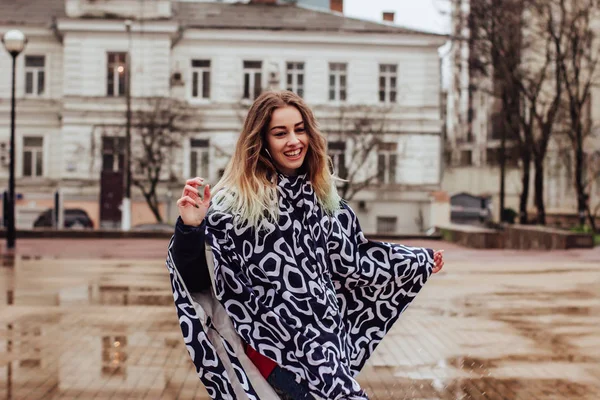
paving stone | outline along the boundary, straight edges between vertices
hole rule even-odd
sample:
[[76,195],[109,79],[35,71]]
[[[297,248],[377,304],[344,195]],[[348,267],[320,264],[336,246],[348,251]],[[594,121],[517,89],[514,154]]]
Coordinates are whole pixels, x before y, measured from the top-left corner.
[[[358,378],[372,400],[426,399],[431,400],[480,399],[509,400],[600,399],[600,249],[548,252],[463,249],[445,242],[411,242],[404,244],[445,249],[446,266],[443,272],[433,277],[377,349]],[[0,397],[12,400],[95,399],[209,399],[198,378],[181,339],[164,260],[167,243],[163,240],[129,240],[20,240],[14,258],[1,253],[0,288],[3,300],[0,304]]]

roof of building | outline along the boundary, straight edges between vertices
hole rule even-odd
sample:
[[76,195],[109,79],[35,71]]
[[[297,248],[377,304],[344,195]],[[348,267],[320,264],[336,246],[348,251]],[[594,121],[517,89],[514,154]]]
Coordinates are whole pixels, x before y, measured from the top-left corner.
[[227,4],[222,3],[188,2],[179,2],[177,6],[176,17],[184,26],[205,29],[248,29],[294,31],[330,31],[376,33],[387,33],[439,35],[402,27],[389,23],[381,23],[351,18],[339,13],[290,4],[278,4],[274,5],[237,3]]
[[53,17],[59,18],[66,17],[65,6],[65,0],[0,0],[0,23],[39,25],[45,26],[51,24]]
[[[437,36],[444,36],[438,34],[405,28],[388,22],[375,22],[351,18],[335,12],[290,4],[258,4],[236,3],[196,2],[173,0],[174,19],[185,27],[201,29],[246,29],[292,31],[320,31],[400,34],[415,34]],[[0,23],[23,24],[49,26],[54,18],[67,18],[65,10],[65,0],[0,0]]]

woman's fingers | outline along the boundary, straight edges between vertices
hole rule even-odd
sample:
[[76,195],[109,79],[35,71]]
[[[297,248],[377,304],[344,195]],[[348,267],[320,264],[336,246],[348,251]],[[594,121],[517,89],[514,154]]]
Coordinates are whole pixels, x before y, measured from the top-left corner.
[[193,185],[199,186],[203,185],[204,181],[204,179],[200,177],[196,177],[194,178],[189,179],[186,181],[186,185],[195,186]]
[[211,197],[210,185],[208,184],[204,187],[204,191],[203,200],[205,202],[210,203]]
[[192,197],[188,196],[182,196],[177,202],[178,207],[184,207],[187,205],[189,205],[199,208],[199,206],[195,200]]
[[203,185],[204,183],[204,179],[200,177],[197,177],[186,180],[186,184],[183,191],[182,196],[183,196],[187,195],[186,190],[189,186],[189,189],[192,193],[199,194],[197,189],[198,187]]
[[189,196],[193,198],[193,199],[197,199],[202,200],[202,198],[201,194],[197,188],[197,187],[190,185],[186,185],[183,190],[182,197],[187,196]]

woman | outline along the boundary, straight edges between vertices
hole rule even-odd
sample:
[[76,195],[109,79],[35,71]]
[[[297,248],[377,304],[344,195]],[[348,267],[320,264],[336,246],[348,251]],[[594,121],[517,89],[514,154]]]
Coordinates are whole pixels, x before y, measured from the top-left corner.
[[368,399],[355,378],[376,346],[416,295],[432,272],[437,273],[443,266],[442,252],[366,240],[354,213],[336,192],[334,179],[328,168],[325,139],[319,131],[312,112],[298,95],[286,91],[263,93],[250,109],[232,159],[223,176],[212,192],[208,184],[199,192],[204,182],[200,177],[188,180],[178,203],[180,215],[167,260],[180,322],[187,348],[210,395],[216,399]]

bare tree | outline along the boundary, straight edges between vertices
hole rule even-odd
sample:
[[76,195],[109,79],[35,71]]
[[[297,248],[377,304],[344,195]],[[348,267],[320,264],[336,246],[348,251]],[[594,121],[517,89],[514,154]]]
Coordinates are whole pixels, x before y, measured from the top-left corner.
[[[527,205],[529,194],[531,155],[530,142],[522,134],[518,115],[521,111],[521,97],[512,72],[520,68],[522,41],[522,23],[520,16],[524,0],[470,0],[467,17],[468,37],[456,36],[455,41],[466,41],[469,49],[469,98],[477,90],[492,96],[500,103],[500,109],[492,115],[492,137],[500,136],[501,144],[499,156],[500,172],[500,201],[501,217],[503,221],[504,178],[507,158],[506,156],[507,142],[513,147],[517,147],[522,163],[522,189],[520,197],[520,215],[521,223],[527,223]],[[464,19],[464,0],[452,0],[456,3],[454,8],[458,14],[457,19],[461,24]],[[468,124],[470,128],[473,113],[470,111]],[[468,109],[472,110],[471,103]]]
[[[383,167],[377,164],[377,151],[384,143],[383,137],[386,130],[386,116],[390,110],[384,108],[359,105],[361,106],[348,106],[340,107],[337,118],[336,141],[330,141],[329,150],[333,163],[334,171],[343,181],[339,183],[340,196],[349,202],[358,192],[377,182],[382,172],[379,168]],[[340,148],[335,148],[337,144]]]
[[531,162],[534,167],[534,200],[537,211],[537,223],[545,225],[544,184],[544,164],[551,135],[560,111],[563,83],[560,75],[557,70],[557,58],[548,29],[551,18],[551,14],[546,2],[539,0],[471,0],[471,18],[475,19],[476,54],[480,57],[479,64],[486,75],[492,76],[493,86],[490,92],[501,100],[503,129],[511,133],[511,137],[516,141],[522,163],[522,189],[520,203],[521,223],[527,223],[527,203],[529,192]]
[[586,140],[592,133],[590,98],[592,87],[596,84],[598,79],[597,68],[600,55],[600,47],[594,25],[600,21],[600,4],[594,0],[553,0],[549,2],[551,8],[549,29],[557,57],[557,66],[564,83],[567,100],[566,108],[568,113],[569,125],[567,132],[574,153],[575,169],[574,183],[577,196],[579,223],[584,226],[587,215],[591,228],[596,230],[595,221],[589,206],[589,191],[584,179],[585,161],[585,150]]
[[147,99],[133,115],[132,132],[132,167],[133,171],[132,184],[140,190],[158,223],[163,221],[159,206],[158,187],[162,180],[176,180],[172,169],[175,150],[180,148],[183,140],[193,128],[192,110],[187,103],[168,98],[156,97]]

